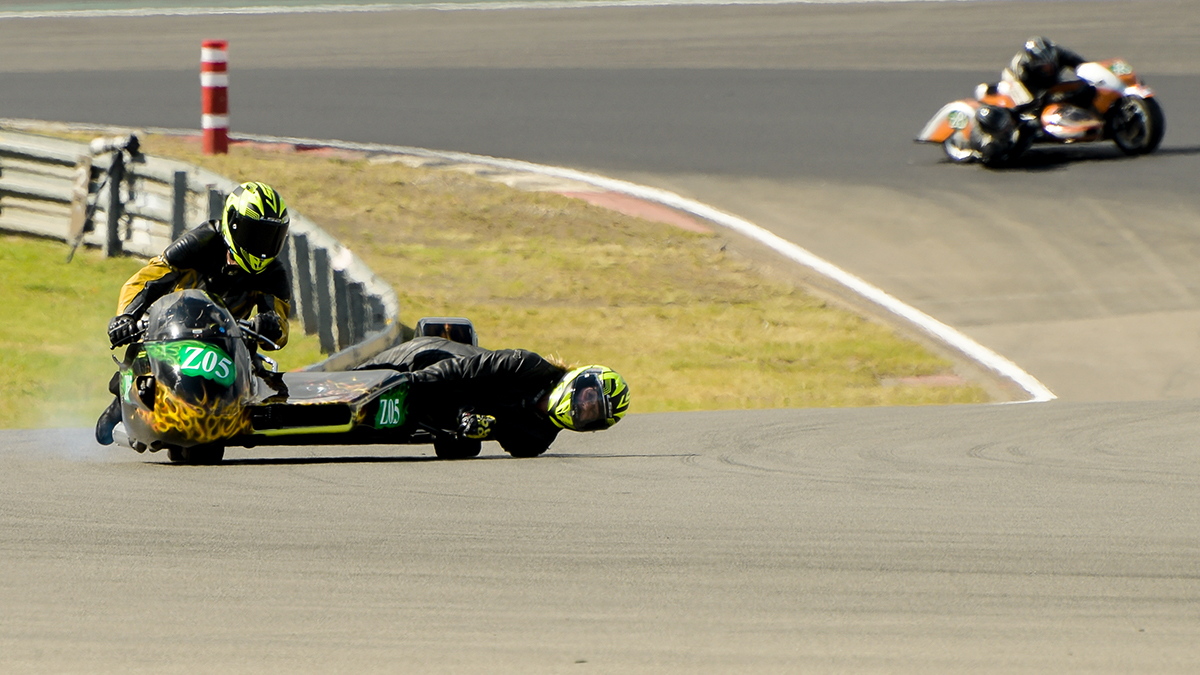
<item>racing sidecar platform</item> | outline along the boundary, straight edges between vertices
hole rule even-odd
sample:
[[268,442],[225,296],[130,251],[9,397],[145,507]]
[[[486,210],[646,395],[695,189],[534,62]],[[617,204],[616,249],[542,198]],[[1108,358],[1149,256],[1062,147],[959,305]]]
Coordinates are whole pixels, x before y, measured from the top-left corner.
[[[226,446],[386,444],[432,443],[439,457],[456,458],[478,456],[481,442],[460,437],[454,432],[423,427],[408,420],[406,400],[410,379],[407,373],[387,368],[356,371],[276,373],[272,364],[253,349],[261,338],[201,290],[191,289],[168,294],[150,306],[139,340],[131,344],[120,364],[119,393],[123,426],[114,432],[114,439],[140,452],[166,450],[171,460],[186,463],[213,463],[222,460]],[[454,332],[456,338],[474,341],[474,329],[469,321],[442,317],[422,324],[422,332]]]

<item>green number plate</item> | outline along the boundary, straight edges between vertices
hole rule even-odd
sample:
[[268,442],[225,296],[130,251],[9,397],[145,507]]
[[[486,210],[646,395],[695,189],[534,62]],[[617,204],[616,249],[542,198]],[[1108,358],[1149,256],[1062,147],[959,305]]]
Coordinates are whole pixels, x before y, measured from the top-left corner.
[[378,407],[373,426],[378,429],[399,427],[405,422],[407,414],[406,407],[407,386],[402,386],[378,398]]
[[202,377],[216,382],[225,387],[231,386],[235,379],[236,372],[233,360],[220,348],[210,344],[191,340],[167,343],[146,343],[146,353],[152,358],[179,366],[181,373],[185,375]]

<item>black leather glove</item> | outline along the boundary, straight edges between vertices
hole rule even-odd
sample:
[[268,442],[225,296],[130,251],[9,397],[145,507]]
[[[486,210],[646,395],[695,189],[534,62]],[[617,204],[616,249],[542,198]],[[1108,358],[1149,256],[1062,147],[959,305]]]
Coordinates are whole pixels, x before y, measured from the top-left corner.
[[257,333],[262,337],[273,342],[277,342],[283,337],[282,321],[280,316],[275,311],[268,311],[256,315],[250,322],[253,331]]
[[113,318],[110,322],[108,328],[108,334],[112,347],[114,348],[134,342],[138,336],[139,330],[136,321],[133,316],[126,314],[122,314]]

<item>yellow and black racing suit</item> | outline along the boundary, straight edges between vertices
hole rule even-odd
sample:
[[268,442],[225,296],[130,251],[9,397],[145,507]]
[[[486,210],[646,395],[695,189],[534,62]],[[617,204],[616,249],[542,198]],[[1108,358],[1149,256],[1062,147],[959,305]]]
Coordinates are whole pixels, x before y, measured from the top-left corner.
[[259,313],[274,311],[279,316],[282,336],[274,341],[281,347],[287,343],[290,311],[291,285],[287,270],[278,259],[273,260],[260,274],[250,274],[238,266],[227,262],[227,246],[219,231],[219,224],[215,221],[208,221],[181,236],[126,282],[120,292],[117,313],[140,318],[154,301],[173,291],[188,289],[201,289],[225,306],[236,318],[247,319],[256,308]]

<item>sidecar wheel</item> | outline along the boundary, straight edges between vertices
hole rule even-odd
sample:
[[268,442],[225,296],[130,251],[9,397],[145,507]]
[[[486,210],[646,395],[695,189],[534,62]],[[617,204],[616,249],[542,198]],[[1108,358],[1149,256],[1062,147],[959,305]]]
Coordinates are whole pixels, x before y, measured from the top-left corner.
[[1165,132],[1165,120],[1161,107],[1155,99],[1147,99],[1136,96],[1128,96],[1118,102],[1111,122],[1113,140],[1122,151],[1129,155],[1149,154],[1158,149]]
[[433,443],[436,456],[441,459],[465,459],[477,457],[481,452],[482,444],[481,440],[448,438],[437,438]]
[[965,163],[973,161],[975,158],[974,152],[970,147],[969,139],[962,134],[956,132],[944,141],[942,145],[944,152],[951,162],[958,163]]

